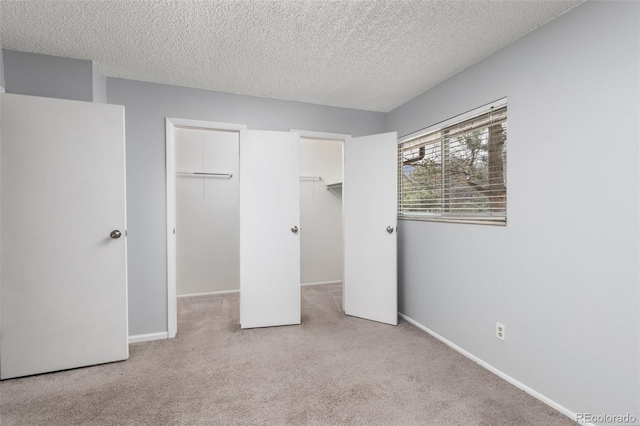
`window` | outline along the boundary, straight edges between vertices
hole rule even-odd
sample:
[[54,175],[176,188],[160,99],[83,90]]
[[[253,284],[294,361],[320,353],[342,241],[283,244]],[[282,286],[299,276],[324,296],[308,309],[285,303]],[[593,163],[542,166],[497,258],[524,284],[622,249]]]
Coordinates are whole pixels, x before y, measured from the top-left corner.
[[507,187],[506,171],[507,121],[507,105],[503,102],[454,118],[438,126],[400,143],[398,152],[399,172],[399,188],[398,215],[400,219],[434,220],[456,222],[495,224],[506,224]]

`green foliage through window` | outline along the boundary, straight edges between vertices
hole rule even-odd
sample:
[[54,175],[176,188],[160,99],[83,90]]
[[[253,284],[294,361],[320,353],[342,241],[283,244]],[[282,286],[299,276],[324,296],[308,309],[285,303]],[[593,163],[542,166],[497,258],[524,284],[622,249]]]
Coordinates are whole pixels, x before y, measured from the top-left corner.
[[507,110],[505,106],[453,125],[426,134],[399,145],[399,192],[398,213],[400,218],[411,219],[453,220],[468,222],[506,223],[507,182],[506,175]]

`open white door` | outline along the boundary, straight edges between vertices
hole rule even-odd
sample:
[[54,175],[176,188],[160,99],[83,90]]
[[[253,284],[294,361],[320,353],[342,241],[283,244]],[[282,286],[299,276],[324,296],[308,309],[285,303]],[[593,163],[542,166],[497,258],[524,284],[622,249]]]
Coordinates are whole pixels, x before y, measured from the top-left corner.
[[241,328],[248,328],[300,324],[301,317],[300,294],[300,252],[299,227],[300,209],[299,186],[299,133],[247,130],[242,130],[240,134],[240,318]]
[[124,108],[120,106],[16,95],[2,94],[1,99],[1,260],[1,305],[0,377],[4,379],[128,359],[125,189]]
[[345,263],[344,286],[344,309],[346,314],[397,326],[397,241],[396,234],[397,212],[396,208],[397,196],[397,134],[393,132],[383,134],[354,138],[345,141],[344,152],[343,210]]

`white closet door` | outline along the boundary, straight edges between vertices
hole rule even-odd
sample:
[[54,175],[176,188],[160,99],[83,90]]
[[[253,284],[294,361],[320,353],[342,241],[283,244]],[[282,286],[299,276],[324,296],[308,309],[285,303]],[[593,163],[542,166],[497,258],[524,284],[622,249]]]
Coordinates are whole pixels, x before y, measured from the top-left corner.
[[299,133],[243,130],[240,135],[240,318],[241,328],[248,328],[299,324],[301,319],[300,294],[300,235],[299,154]]
[[1,241],[1,310],[0,377],[4,379],[128,359],[125,188],[124,108],[120,106],[5,94],[1,98]]
[[397,326],[397,242],[396,233],[397,213],[396,209],[397,195],[397,134],[393,132],[383,134],[354,138],[345,141],[344,148],[343,216],[345,245],[344,308],[346,314]]

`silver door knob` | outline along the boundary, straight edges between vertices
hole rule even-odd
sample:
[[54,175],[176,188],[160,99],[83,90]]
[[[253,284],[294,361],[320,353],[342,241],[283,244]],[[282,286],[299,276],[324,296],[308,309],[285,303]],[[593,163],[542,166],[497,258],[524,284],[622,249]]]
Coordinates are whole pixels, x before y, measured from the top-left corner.
[[394,229],[392,226],[388,226],[386,229],[388,233],[391,233],[389,234],[393,233]]
[[122,234],[121,233],[119,230],[115,230],[111,232],[110,235],[111,238],[116,239],[120,238]]
[[293,233],[297,233],[298,231],[298,227],[296,226],[292,226],[291,228],[291,232]]

